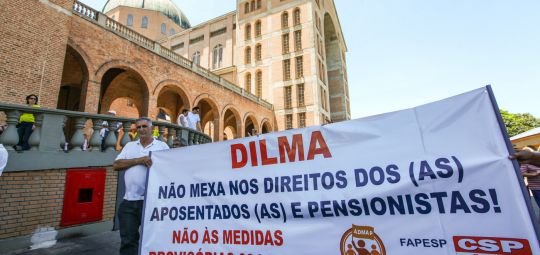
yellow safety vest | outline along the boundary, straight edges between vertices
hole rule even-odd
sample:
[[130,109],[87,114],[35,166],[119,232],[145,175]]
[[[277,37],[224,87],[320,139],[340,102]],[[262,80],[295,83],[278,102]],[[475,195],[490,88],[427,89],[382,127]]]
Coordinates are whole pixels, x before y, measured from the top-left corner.
[[[19,122],[28,122],[33,123],[35,122],[35,118],[34,114],[30,113],[24,113],[20,115]],[[35,104],[37,105],[32,105],[33,108],[40,108],[40,105],[39,105]]]

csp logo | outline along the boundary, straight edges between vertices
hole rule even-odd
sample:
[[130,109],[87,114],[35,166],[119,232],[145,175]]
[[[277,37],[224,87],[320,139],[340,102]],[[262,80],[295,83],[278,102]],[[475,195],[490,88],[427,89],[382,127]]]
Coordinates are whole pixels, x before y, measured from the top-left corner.
[[379,237],[374,231],[374,228],[370,226],[362,226],[352,225],[352,227],[345,232],[342,237],[340,245],[341,255],[386,255],[385,247],[382,241]]
[[482,237],[460,236],[454,236],[453,240],[455,248],[457,254],[464,254],[487,255],[495,254],[514,255],[533,255],[528,240],[523,239],[492,237]]

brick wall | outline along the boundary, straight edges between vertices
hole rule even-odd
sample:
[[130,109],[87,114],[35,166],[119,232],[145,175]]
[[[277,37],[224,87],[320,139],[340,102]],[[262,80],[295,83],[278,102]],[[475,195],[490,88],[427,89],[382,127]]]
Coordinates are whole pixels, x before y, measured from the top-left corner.
[[[0,239],[27,235],[31,234],[37,229],[41,227],[52,227],[59,229],[61,220],[66,174],[65,168],[58,170],[27,171],[23,172],[11,172],[3,173],[0,179],[0,224]],[[117,173],[109,167],[106,171],[106,179],[104,199],[103,221],[108,221],[112,220],[115,212]]]
[[117,181],[118,177],[118,172],[113,170],[110,166],[106,171],[105,192],[104,196],[103,217],[103,221],[108,221],[114,218],[116,202]]
[[[29,1],[1,1],[0,6],[0,62],[0,97],[1,102],[17,103],[24,104],[24,97],[30,93],[41,94],[40,105],[55,108],[61,79],[68,34],[68,23],[71,17],[66,14],[71,12],[70,6],[73,1],[55,1],[51,2]],[[65,10],[65,13],[58,10]]]
[[70,10],[73,5],[75,1],[76,0],[48,0],[49,2],[62,7],[68,10]]

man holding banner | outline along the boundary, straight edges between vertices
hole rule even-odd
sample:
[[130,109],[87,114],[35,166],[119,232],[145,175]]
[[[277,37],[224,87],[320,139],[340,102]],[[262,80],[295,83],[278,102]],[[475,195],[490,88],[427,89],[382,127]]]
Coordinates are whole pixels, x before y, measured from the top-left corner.
[[139,140],[127,143],[117,157],[113,165],[114,170],[118,171],[125,170],[124,180],[126,189],[124,199],[121,203],[118,212],[121,241],[120,255],[130,255],[137,254],[138,250],[139,236],[139,229],[141,222],[144,196],[146,184],[147,168],[152,165],[152,161],[148,154],[152,151],[156,151],[169,149],[168,144],[153,138],[152,133],[152,122],[149,118],[141,117],[136,122],[136,127],[139,136]]

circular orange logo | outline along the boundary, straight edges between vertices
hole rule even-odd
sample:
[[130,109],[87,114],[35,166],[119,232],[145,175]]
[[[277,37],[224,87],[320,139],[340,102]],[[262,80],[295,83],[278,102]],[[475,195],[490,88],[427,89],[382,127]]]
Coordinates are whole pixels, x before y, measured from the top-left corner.
[[343,235],[341,239],[340,247],[341,251],[341,255],[386,255],[385,247],[382,241],[379,237],[374,231],[374,228],[370,226],[358,226],[353,224],[351,228],[346,231]]

